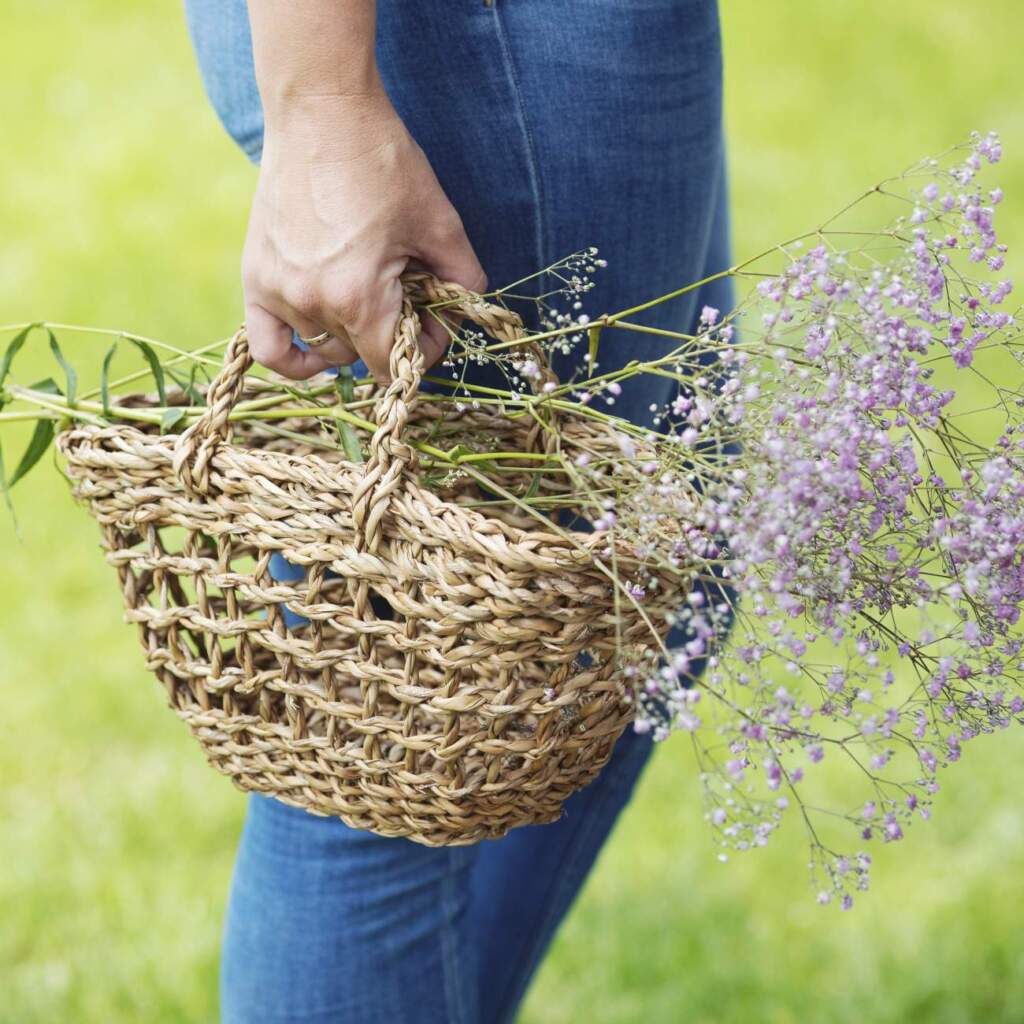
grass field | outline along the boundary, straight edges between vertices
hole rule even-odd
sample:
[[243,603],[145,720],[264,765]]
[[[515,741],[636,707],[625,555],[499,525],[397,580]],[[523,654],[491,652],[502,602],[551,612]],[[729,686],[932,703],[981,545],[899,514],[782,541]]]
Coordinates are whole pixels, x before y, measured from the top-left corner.
[[[0,1024],[154,1024],[215,1021],[219,926],[244,799],[209,770],[145,673],[133,633],[123,625],[114,579],[98,555],[96,528],[72,503],[58,474],[46,467],[18,490],[21,539],[0,522],[0,722]],[[874,888],[851,915],[820,909],[811,901],[802,864],[803,835],[795,818],[768,850],[720,865],[704,823],[688,745],[680,739],[664,745],[570,918],[526,1005],[524,1024],[679,1022],[691,1024],[889,1024],[1010,1024],[1024,1020],[1024,947],[1018,931],[1024,896],[1024,824],[1017,771],[1024,749],[1016,730],[984,742],[947,776],[934,821],[877,853]],[[187,345],[225,335],[239,318],[238,257],[254,176],[206,108],[177,4],[130,5],[109,0],[6,0],[0,175],[0,322],[47,319],[122,328]],[[978,129],[1000,129],[1008,155],[997,176],[1007,191],[1002,227],[1012,247],[1024,241],[1024,113],[1014,81],[1024,16],[1017,0],[781,3],[729,0],[726,13],[727,93],[737,252],[749,253],[815,223],[875,180]],[[79,337],[74,354],[85,364],[90,342]],[[1011,248],[1011,270],[1024,267]]]

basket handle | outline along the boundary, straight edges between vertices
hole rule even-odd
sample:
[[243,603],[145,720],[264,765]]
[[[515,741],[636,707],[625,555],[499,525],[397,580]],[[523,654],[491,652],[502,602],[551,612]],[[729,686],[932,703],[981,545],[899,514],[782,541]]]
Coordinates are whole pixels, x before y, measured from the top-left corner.
[[[353,494],[353,513],[357,533],[372,553],[380,542],[380,523],[405,466],[414,459],[414,452],[401,438],[424,371],[423,355],[418,343],[420,325],[416,310],[421,305],[444,304],[445,311],[461,314],[500,342],[520,342],[538,364],[539,374],[530,382],[535,392],[558,380],[539,345],[529,341],[520,317],[508,308],[484,301],[480,296],[456,284],[441,281],[427,272],[411,271],[402,275],[403,299],[389,362],[391,381],[378,396],[374,412],[376,428],[370,442],[370,450],[362,478]],[[228,439],[230,431],[229,415],[242,394],[245,375],[253,364],[244,324],[227,345],[223,367],[210,386],[205,412],[176,439],[172,466],[188,494],[200,496],[209,493],[211,460],[220,444]],[[535,439],[539,424],[530,438]]]

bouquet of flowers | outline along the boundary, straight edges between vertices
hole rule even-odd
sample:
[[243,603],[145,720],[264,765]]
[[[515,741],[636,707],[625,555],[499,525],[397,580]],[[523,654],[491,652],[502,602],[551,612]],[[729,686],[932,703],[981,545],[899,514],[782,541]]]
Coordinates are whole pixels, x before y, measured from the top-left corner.
[[[592,277],[604,267],[595,250],[577,253],[539,273],[538,326],[524,340],[496,342],[474,327],[458,327],[438,303],[430,308],[453,338],[430,402],[480,410],[478,428],[488,415],[533,420],[537,431],[557,429],[544,410],[560,410],[607,427],[616,445],[566,452],[551,443],[529,471],[508,471],[510,454],[479,428],[420,446],[439,494],[508,507],[558,532],[560,511],[585,518],[602,537],[591,553],[615,587],[615,600],[643,617],[651,607],[649,643],[623,644],[619,668],[636,727],[660,740],[683,731],[692,741],[720,854],[764,846],[788,809],[795,808],[807,829],[816,899],[846,908],[868,884],[872,843],[899,841],[911,820],[929,817],[939,769],[960,759],[971,740],[1024,719],[1020,614],[1024,591],[1024,455],[1022,353],[993,219],[1003,193],[981,182],[983,167],[1000,159],[999,138],[988,133],[875,186],[830,221],[727,270],[744,293],[735,310],[703,309],[696,335],[662,331],[664,355],[604,372],[600,352],[625,332],[648,329],[630,317],[700,287],[700,281],[626,311],[589,318],[582,312]],[[189,352],[123,332],[103,359],[100,387],[84,396],[56,337],[67,325],[19,325],[0,362],[0,422],[35,421],[28,449],[2,481],[5,494],[39,461],[62,423],[133,421],[170,433],[201,417],[217,344]],[[345,371],[299,385],[259,379],[231,416],[278,432],[286,446],[297,421],[324,424],[318,440],[293,436],[358,461],[371,424],[360,413],[368,400]],[[614,398],[649,373],[672,379],[676,395],[646,429],[613,414]],[[47,335],[64,383],[16,384],[11,367],[33,331]],[[584,349],[576,379],[543,382],[543,357]],[[145,367],[114,382],[109,376],[118,342],[138,348]],[[472,384],[463,371],[472,363],[495,364],[505,375],[505,389]],[[850,786],[823,788],[817,766],[826,760],[846,766]],[[147,404],[118,399],[119,390],[150,379],[157,395]],[[512,285],[486,296],[494,303],[522,300]]]

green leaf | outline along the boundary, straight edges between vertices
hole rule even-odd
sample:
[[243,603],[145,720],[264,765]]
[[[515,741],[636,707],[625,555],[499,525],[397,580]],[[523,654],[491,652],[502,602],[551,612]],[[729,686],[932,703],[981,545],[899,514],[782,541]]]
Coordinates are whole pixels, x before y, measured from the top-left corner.
[[344,404],[348,404],[354,400],[354,378],[351,366],[343,366],[338,369],[336,386],[341,400]]
[[10,479],[6,484],[7,489],[13,488],[36,464],[49,447],[54,435],[54,422],[49,419],[42,419],[37,421],[33,434],[23,455]]
[[348,461],[357,464],[361,464],[365,461],[358,437],[354,428],[349,424],[339,420],[339,430],[341,437],[343,447]]
[[[23,329],[12,339],[0,360],[0,389],[1,389],[9,373],[12,362],[24,344],[28,336],[35,325],[33,324]],[[4,404],[2,393],[0,391],[0,409]]]
[[109,375],[110,367],[119,343],[115,340],[113,344],[106,354],[102,363],[100,384],[102,405],[104,416],[108,418],[112,416],[110,407],[109,384]]
[[167,372],[172,378],[178,386],[188,397],[191,403],[198,406],[206,405],[202,394],[195,385],[196,374],[199,367],[198,364],[193,364],[189,378],[186,378],[168,366]]
[[0,444],[0,492],[3,496],[5,504],[14,521],[15,529],[17,529],[17,522],[13,505],[10,497],[9,488],[7,483],[2,448]]
[[593,373],[595,363],[598,351],[601,329],[601,325],[592,325],[588,331],[588,372]]
[[54,334],[48,329],[51,351],[64,372],[66,380],[66,389],[65,396],[69,405],[73,407],[77,385],[77,375],[75,370],[65,359]]
[[160,430],[162,434],[172,431],[177,424],[185,417],[186,411],[184,407],[176,407],[174,408],[169,408],[163,413],[160,423]]
[[52,377],[48,377],[30,385],[30,390],[43,392],[50,394],[63,396],[63,391],[57,383]]
[[163,369],[157,356],[151,346],[146,342],[132,338],[128,338],[138,348],[146,360],[154,379],[161,404],[166,406],[167,402],[165,380]]
[[[364,463],[364,458],[358,436],[352,425],[339,419],[336,423],[339,436],[348,461],[357,464]],[[344,405],[352,401],[354,396],[352,371],[349,366],[340,367],[335,383],[335,388],[340,404]]]

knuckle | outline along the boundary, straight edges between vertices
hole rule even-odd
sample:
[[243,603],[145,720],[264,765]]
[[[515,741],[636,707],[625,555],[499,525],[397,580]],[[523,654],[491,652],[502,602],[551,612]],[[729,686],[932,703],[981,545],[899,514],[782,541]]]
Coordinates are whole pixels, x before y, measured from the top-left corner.
[[243,271],[241,282],[243,296],[246,302],[254,304],[265,305],[272,294],[272,290],[268,288],[262,277],[256,272],[248,273]]
[[325,297],[332,318],[337,322],[347,327],[358,328],[365,321],[368,311],[368,287],[357,281],[349,281],[336,284]]
[[248,296],[259,296],[264,295],[271,291],[263,263],[253,256],[243,255],[241,266],[241,279],[244,293]]
[[288,306],[307,318],[312,320],[317,321],[323,311],[324,305],[323,297],[320,289],[314,281],[300,279],[288,283],[281,291],[282,297]]

